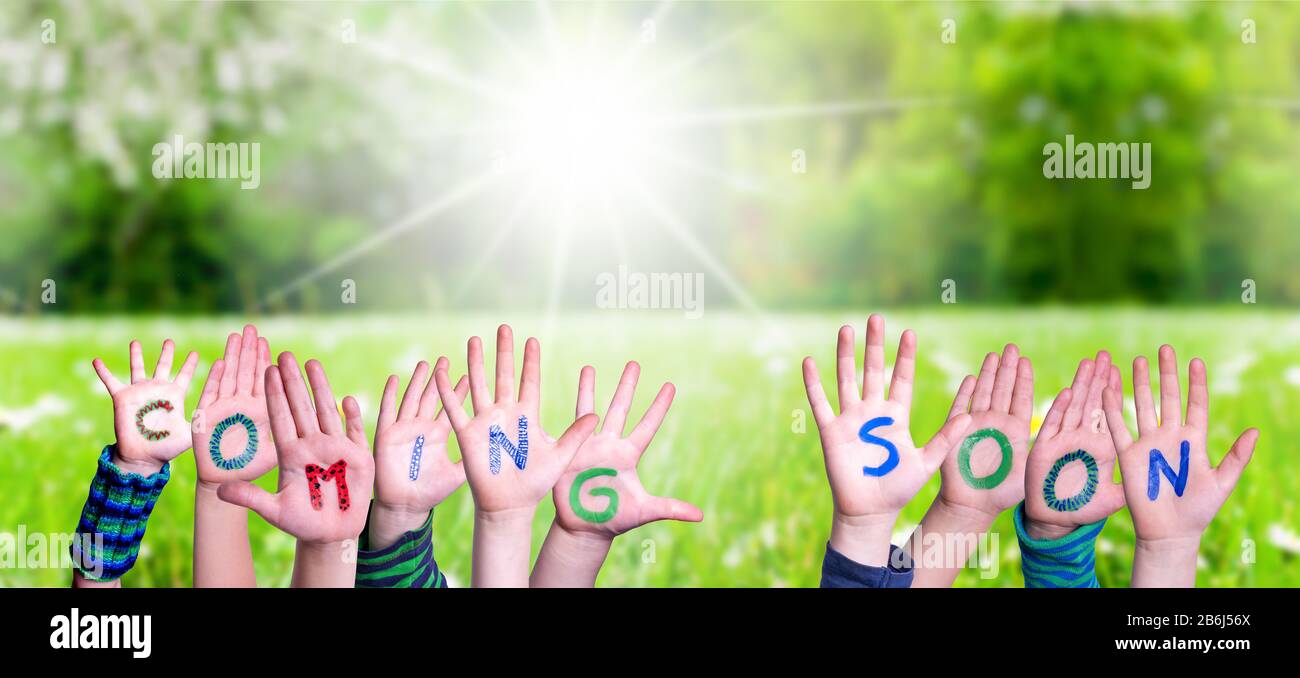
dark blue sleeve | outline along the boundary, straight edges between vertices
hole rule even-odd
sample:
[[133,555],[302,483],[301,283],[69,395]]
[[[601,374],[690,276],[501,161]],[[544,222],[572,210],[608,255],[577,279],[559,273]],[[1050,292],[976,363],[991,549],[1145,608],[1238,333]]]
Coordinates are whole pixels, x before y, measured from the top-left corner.
[[852,560],[832,548],[828,542],[822,570],[821,588],[910,588],[913,580],[913,569],[910,556],[897,546],[891,545],[888,565],[883,567],[863,565]]

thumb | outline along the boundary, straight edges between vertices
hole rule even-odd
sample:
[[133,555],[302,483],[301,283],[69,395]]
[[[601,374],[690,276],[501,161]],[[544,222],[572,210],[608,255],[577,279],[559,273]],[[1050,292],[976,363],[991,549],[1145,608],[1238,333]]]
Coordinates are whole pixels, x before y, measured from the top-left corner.
[[700,522],[704,519],[701,509],[685,501],[673,498],[663,497],[651,497],[648,501],[644,514],[646,518],[645,523],[663,520],[672,520],[690,522]]
[[1251,428],[1243,432],[1234,443],[1231,449],[1215,470],[1216,480],[1225,497],[1232,492],[1246,466],[1250,461],[1260,434],[1259,429]]
[[958,445],[961,439],[965,434],[971,420],[970,415],[963,413],[949,419],[928,443],[922,451],[922,458],[927,472],[932,473],[941,465],[949,452]]
[[280,527],[279,518],[280,507],[277,496],[247,481],[233,481],[222,484],[218,489],[218,497],[225,502],[253,510],[269,523],[278,528]]
[[575,421],[564,433],[556,443],[556,451],[560,456],[563,466],[567,467],[569,463],[576,454],[578,450],[594,430],[599,420],[596,414],[586,414]]

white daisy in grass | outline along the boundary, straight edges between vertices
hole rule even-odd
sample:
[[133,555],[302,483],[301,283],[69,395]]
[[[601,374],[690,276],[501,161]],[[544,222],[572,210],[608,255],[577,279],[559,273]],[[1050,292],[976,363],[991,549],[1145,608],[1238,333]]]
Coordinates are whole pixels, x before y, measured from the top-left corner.
[[1267,530],[1267,536],[1269,543],[1283,551],[1292,554],[1300,554],[1300,535],[1294,530],[1280,523],[1272,523]]
[[67,401],[52,393],[43,394],[32,406],[9,408],[0,405],[0,429],[7,429],[15,431],[22,431],[47,418],[60,416],[70,411],[70,406]]
[[1289,384],[1293,386],[1300,387],[1300,365],[1296,365],[1287,368],[1284,372],[1284,380]]
[[1243,349],[1235,353],[1228,359],[1213,365],[1213,380],[1210,387],[1213,393],[1236,394],[1241,393],[1241,378],[1245,371],[1257,361],[1257,355]]

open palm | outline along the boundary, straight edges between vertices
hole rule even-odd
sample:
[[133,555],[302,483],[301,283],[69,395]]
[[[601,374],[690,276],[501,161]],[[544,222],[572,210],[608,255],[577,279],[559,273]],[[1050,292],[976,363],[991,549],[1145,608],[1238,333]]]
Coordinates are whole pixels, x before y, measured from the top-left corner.
[[434,371],[437,389],[457,437],[467,478],[478,510],[490,513],[520,509],[532,510],[552,489],[580,446],[594,428],[597,419],[594,415],[578,418],[557,441],[542,430],[538,414],[540,405],[540,343],[532,337],[526,341],[522,373],[517,398],[514,391],[514,358],[512,329],[502,324],[497,333],[497,347],[495,399],[489,394],[484,371],[482,343],[477,335],[469,340],[467,352],[470,394],[474,413],[472,418],[465,413],[462,398],[455,393],[445,368]]
[[1002,355],[988,353],[977,377],[967,376],[961,383],[949,414],[949,420],[968,411],[971,416],[966,435],[956,450],[950,450],[942,464],[941,498],[950,504],[968,507],[993,516],[1019,503],[1024,498],[1024,478],[1033,405],[1033,372],[1030,360],[1020,357],[1017,345],[1007,344]]
[[217,485],[233,480],[252,480],[260,477],[276,465],[276,453],[269,426],[269,417],[264,390],[264,375],[270,362],[269,346],[266,340],[259,337],[254,325],[246,325],[242,334],[229,334],[224,359],[216,361],[211,367],[193,419],[192,436],[199,482]]
[[198,353],[190,352],[174,381],[170,374],[174,356],[174,343],[168,338],[164,343],[152,377],[146,376],[141,345],[137,340],[130,343],[130,385],[122,384],[98,357],[93,362],[93,367],[112,398],[114,406],[114,425],[117,442],[117,459],[131,471],[156,468],[173,459],[190,448],[189,424],[184,412],[186,392],[197,365]]
[[1058,394],[1045,417],[1029,456],[1025,477],[1026,519],[1050,527],[1052,531],[1062,535],[1072,529],[1104,519],[1124,506],[1124,492],[1122,486],[1114,481],[1115,448],[1107,431],[1101,408],[1102,391],[1108,387],[1121,388],[1119,371],[1113,367],[1109,353],[1100,350],[1095,360],[1081,360],[1071,387]]
[[1134,360],[1134,393],[1139,437],[1134,441],[1122,415],[1122,391],[1107,388],[1104,398],[1107,420],[1119,457],[1124,486],[1137,538],[1148,541],[1171,539],[1199,538],[1235,487],[1245,467],[1250,461],[1259,433],[1256,429],[1248,429],[1240,435],[1217,468],[1211,467],[1207,449],[1208,411],[1208,388],[1205,364],[1199,359],[1193,359],[1189,367],[1188,407],[1184,419],[1181,406],[1177,359],[1172,347],[1165,345],[1160,348],[1158,356],[1160,375],[1160,415],[1158,421],[1149,381],[1149,367],[1145,356]]
[[[399,406],[397,402],[398,376],[390,376],[382,396],[375,440],[376,488],[376,502],[388,508],[416,513],[426,513],[442,502],[465,482],[463,462],[452,462],[447,453],[448,440],[452,427],[446,411],[438,411],[439,396],[427,362],[421,360],[417,365]],[[468,380],[462,376],[454,390],[459,399],[468,394]],[[448,369],[446,358],[439,360],[435,371]]]
[[349,396],[342,401],[347,431],[339,420],[338,406],[320,362],[307,361],[306,370],[311,389],[310,396],[293,354],[286,352],[279,354],[278,364],[266,369],[265,388],[272,433],[275,437],[279,468],[278,492],[272,494],[246,481],[232,481],[221,485],[218,496],[225,501],[252,509],[277,528],[306,543],[331,543],[357,538],[364,528],[374,473],[374,462],[369,450],[359,407],[355,399]]
[[914,446],[909,428],[912,385],[915,366],[915,335],[910,330],[902,333],[888,398],[885,397],[884,320],[873,314],[868,321],[863,391],[857,392],[854,332],[848,325],[840,329],[837,351],[837,376],[841,413],[836,416],[825,396],[814,360],[806,357],[803,367],[806,390],[821,439],[827,473],[837,513],[850,517],[897,514],[938,469],[946,454],[966,428],[971,416],[963,414],[949,420],[923,449]]
[[[553,489],[557,523],[565,530],[613,537],[650,522],[664,520],[701,521],[704,515],[697,507],[677,499],[653,496],[643,488],[637,473],[637,466],[666,415],[675,393],[674,385],[665,383],[644,416],[626,438],[623,433],[641,369],[636,362],[628,362],[608,410],[600,432],[587,438]],[[594,414],[595,370],[588,365],[580,373],[576,417]]]

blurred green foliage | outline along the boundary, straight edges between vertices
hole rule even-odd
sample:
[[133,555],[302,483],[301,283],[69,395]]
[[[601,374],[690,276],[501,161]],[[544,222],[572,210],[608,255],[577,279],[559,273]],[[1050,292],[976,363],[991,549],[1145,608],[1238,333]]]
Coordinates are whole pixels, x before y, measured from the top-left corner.
[[[641,59],[660,67],[704,49],[685,74],[658,86],[698,107],[787,106],[850,101],[880,103],[869,110],[733,122],[680,139],[720,167],[762,179],[762,196],[707,185],[680,199],[702,241],[764,305],[792,307],[936,302],[943,279],[955,280],[961,301],[987,303],[1136,301],[1154,303],[1237,301],[1244,279],[1255,280],[1260,303],[1300,303],[1300,92],[1300,7],[1283,3],[678,3],[661,22],[658,45]],[[502,50],[485,29],[484,15],[529,56],[544,29],[533,3],[93,3],[8,2],[0,14],[0,310],[36,309],[43,278],[59,282],[60,310],[204,311],[265,309],[270,292],[331,260],[490,160],[491,146],[464,128],[484,116],[480,100],[419,73],[422,59],[446,59],[474,77],[490,73]],[[473,267],[483,228],[506,218],[489,204],[440,216],[436,231],[406,233],[367,252],[350,276],[364,280],[371,307],[541,302],[549,269],[544,258],[457,297],[447,292]],[[263,188],[243,192],[231,181],[156,181],[149,174],[152,144],[183,131],[188,138],[263,143]],[[1080,141],[1152,143],[1154,180],[1145,192],[1118,180],[1062,181],[1042,177],[1043,147],[1071,133]],[[560,283],[566,301],[591,304],[590,270],[612,270],[620,263],[688,271],[702,266],[676,243],[662,238],[584,256]],[[554,21],[564,35],[590,15],[630,41],[658,3],[552,3]],[[336,309],[339,276],[307,285],[269,308]],[[341,16],[384,47],[368,52],[338,39]],[[791,176],[791,149],[807,152],[808,173]],[[57,43],[40,42],[45,18],[57,21]],[[538,231],[521,248],[548,247],[553,234]],[[942,42],[942,20],[956,20],[956,43]],[[1242,20],[1255,21],[1258,41],[1244,44]]]

